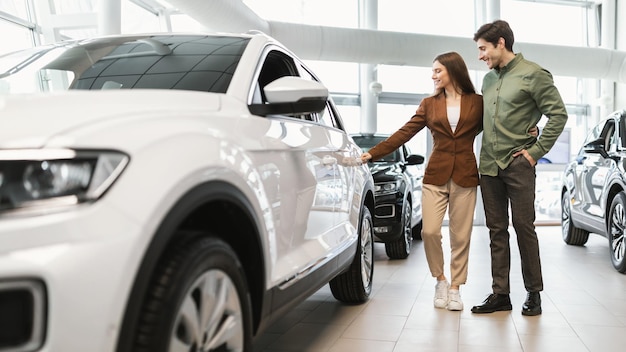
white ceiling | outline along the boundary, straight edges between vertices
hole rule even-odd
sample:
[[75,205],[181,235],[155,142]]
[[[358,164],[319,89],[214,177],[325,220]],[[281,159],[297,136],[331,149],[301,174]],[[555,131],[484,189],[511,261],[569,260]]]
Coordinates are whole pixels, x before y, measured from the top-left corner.
[[[240,0],[168,0],[168,2],[212,30],[227,32],[245,32],[249,30],[259,30],[273,37],[285,45],[303,59],[312,60],[350,62],[377,64],[404,65],[429,67],[434,57],[442,52],[457,51],[464,57],[469,68],[475,70],[487,70],[486,64],[478,59],[478,53],[474,42],[467,38],[384,31],[330,27],[298,24],[264,20],[252,11]],[[588,48],[515,42],[515,52],[522,52],[527,59],[539,62],[554,75],[610,80],[626,84],[626,52],[599,48]]]

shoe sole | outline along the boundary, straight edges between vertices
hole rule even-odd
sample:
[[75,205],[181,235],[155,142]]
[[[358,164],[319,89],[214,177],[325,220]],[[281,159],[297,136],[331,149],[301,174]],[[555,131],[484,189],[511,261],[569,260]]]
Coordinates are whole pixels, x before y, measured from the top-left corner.
[[471,309],[472,313],[479,314],[486,314],[493,313],[499,311],[511,311],[512,309],[512,305],[508,305],[510,306],[505,306],[497,308],[498,309],[488,310],[477,310]]
[[543,314],[541,309],[537,311],[521,311],[522,315],[527,316],[535,316]]
[[447,307],[448,303],[449,302],[444,302],[437,304],[439,303],[435,302],[434,305],[435,308],[440,309],[445,309]]

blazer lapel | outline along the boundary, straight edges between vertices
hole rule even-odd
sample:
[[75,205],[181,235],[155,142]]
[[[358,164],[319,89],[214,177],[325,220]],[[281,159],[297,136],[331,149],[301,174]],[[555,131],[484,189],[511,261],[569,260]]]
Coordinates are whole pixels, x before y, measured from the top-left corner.
[[[440,120],[436,122],[442,127],[442,131],[451,136],[455,135],[452,131],[449,121],[447,113],[447,109],[445,95],[442,93],[437,96],[435,100],[435,118]],[[458,130],[458,125],[457,128]]]
[[460,112],[459,120],[457,125],[456,130],[457,131],[461,130],[466,119],[464,117],[470,115],[468,115],[472,107],[471,104],[471,100],[470,100],[468,95],[462,95],[461,99]]

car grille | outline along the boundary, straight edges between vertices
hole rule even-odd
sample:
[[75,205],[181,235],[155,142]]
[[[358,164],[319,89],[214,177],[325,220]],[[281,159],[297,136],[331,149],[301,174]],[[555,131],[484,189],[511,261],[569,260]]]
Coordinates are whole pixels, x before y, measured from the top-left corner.
[[34,280],[22,280],[18,281],[0,281],[0,352],[10,351],[15,352],[19,352],[34,351],[42,346],[45,334],[45,289],[42,282]]

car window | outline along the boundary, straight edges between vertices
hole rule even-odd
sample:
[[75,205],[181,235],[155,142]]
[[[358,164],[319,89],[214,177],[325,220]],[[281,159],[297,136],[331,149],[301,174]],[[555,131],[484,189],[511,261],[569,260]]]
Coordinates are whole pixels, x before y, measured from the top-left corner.
[[[259,74],[253,89],[252,104],[264,104],[268,103],[264,90],[265,86],[274,81],[282,77],[289,76],[300,76],[299,73],[298,68],[293,58],[284,52],[277,50],[270,50],[264,60]],[[312,121],[315,120],[311,114],[303,114],[301,115],[279,115],[281,116]]]
[[384,157],[376,161],[383,162],[395,162],[400,161],[400,155],[399,150],[397,150],[393,152],[384,156]]
[[609,152],[616,152],[617,150],[617,140],[614,120],[610,119],[612,120],[607,121],[607,123],[604,130],[605,130],[604,134],[605,144],[605,150]]
[[626,120],[623,115],[622,116],[621,114],[617,120],[619,124],[618,135],[618,137],[620,141],[619,149],[622,150],[626,144],[626,129],[625,122]]
[[268,102],[265,96],[264,89],[265,86],[279,78],[286,76],[298,76],[298,71],[292,58],[283,52],[276,50],[272,50],[267,54],[260,71],[256,84],[255,92],[260,95],[253,98],[253,102],[258,103],[266,103]]
[[110,48],[110,52],[103,56],[80,75],[71,87],[73,89],[175,89],[225,93],[227,89],[240,57],[247,43],[247,39],[224,37],[184,37],[176,40],[169,36],[163,36],[119,44]]
[[[372,148],[387,138],[383,136],[374,136],[358,135],[354,135],[353,139],[357,145],[361,148],[363,152],[368,152]],[[394,162],[401,161],[400,148],[378,159],[372,162]]]
[[33,53],[27,57],[19,57],[17,62],[11,55],[0,58],[0,67],[6,67],[6,62],[11,64],[2,76],[8,91],[12,93],[24,93],[42,91],[53,91],[70,89],[85,90],[116,89],[173,89],[225,93],[249,39],[236,37],[195,35],[186,36],[157,35],[153,36],[138,36],[131,38],[104,38],[79,42],[70,42]]
[[[311,114],[310,119],[321,124],[343,130],[343,124],[340,117],[338,111],[334,105],[332,98],[329,97],[329,99],[326,104],[326,108],[318,113]],[[312,80],[318,82],[320,82],[318,78],[313,75],[304,65],[300,65],[300,76],[303,78]]]

